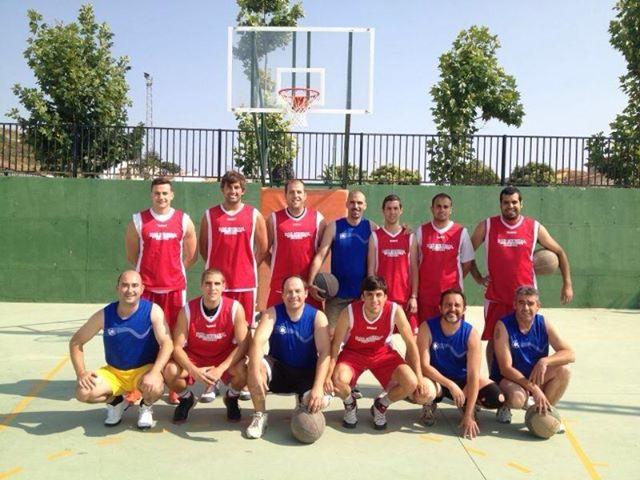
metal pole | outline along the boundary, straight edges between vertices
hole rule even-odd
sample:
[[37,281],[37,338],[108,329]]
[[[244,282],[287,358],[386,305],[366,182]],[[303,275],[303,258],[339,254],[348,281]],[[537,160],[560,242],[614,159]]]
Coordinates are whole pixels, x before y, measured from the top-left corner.
[[[349,144],[351,125],[351,114],[345,114],[345,132],[343,156],[343,167],[342,184],[343,188],[347,188],[348,178]],[[353,32],[349,32],[348,37],[348,51],[347,74],[346,108],[351,110],[352,96],[352,61],[353,39]]]
[[505,185],[506,169],[506,141],[507,137],[506,135],[502,135],[502,142],[501,161],[502,165],[501,166],[501,180],[500,178],[501,185]]

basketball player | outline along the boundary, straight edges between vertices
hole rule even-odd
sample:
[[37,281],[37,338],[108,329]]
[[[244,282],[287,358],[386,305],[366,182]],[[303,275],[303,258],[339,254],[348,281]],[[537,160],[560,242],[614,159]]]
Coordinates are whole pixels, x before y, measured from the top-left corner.
[[228,421],[240,421],[241,412],[238,406],[240,391],[246,383],[244,361],[247,348],[247,336],[248,328],[243,308],[239,302],[222,294],[226,287],[224,275],[217,269],[208,269],[203,272],[201,278],[201,296],[189,301],[179,313],[178,321],[173,333],[173,360],[168,363],[163,372],[166,383],[174,391],[178,392],[180,402],[174,412],[173,419],[174,423],[182,423],[186,421],[190,410],[195,402],[194,394],[187,388],[198,381],[208,387],[214,386],[219,380],[229,386],[224,399]]
[[238,300],[243,306],[247,321],[251,326],[254,316],[258,275],[256,270],[266,252],[267,242],[265,222],[258,210],[242,201],[246,186],[246,179],[241,173],[234,171],[227,171],[221,179],[220,186],[224,198],[223,203],[208,209],[202,217],[199,240],[199,251],[205,263],[205,269],[217,269],[221,271],[226,281],[225,296]]
[[377,230],[377,224],[363,217],[367,207],[365,196],[362,192],[355,190],[349,192],[346,205],[347,209],[347,216],[329,223],[324,231],[320,245],[309,270],[309,292],[317,301],[322,301],[313,282],[330,250],[331,252],[331,272],[337,279],[339,283],[339,288],[336,296],[325,301],[325,310],[330,326],[330,332],[332,337],[340,312],[360,296],[359,286],[367,274],[367,265],[368,245],[372,230]]
[[[391,403],[409,397],[414,401],[421,404],[427,401],[427,388],[420,367],[418,350],[409,324],[402,308],[394,302],[388,301],[386,282],[381,276],[367,276],[361,284],[361,299],[352,303],[340,313],[331,347],[331,362],[324,390],[328,392],[334,391],[344,402],[343,427],[348,428],[355,428],[357,424],[357,403],[351,389],[364,370],[370,370],[384,389],[383,393],[376,398],[370,410],[373,418],[373,425],[376,430],[382,430],[387,428],[386,412]],[[393,347],[391,339],[395,325],[405,343],[410,367]]]
[[496,322],[505,315],[513,312],[513,296],[518,287],[524,285],[536,285],[536,281],[532,257],[536,243],[558,255],[563,281],[561,292],[561,300],[564,305],[573,299],[573,291],[568,257],[560,245],[554,240],[545,227],[532,218],[521,215],[523,205],[520,191],[515,187],[510,186],[503,189],[500,194],[501,215],[488,218],[478,224],[472,235],[471,240],[475,250],[484,242],[486,252],[488,276],[482,277],[473,263],[471,272],[475,280],[486,287],[485,298],[485,326],[481,339],[488,340],[487,351],[487,361],[490,366],[493,356],[493,334]]
[[388,287],[388,296],[390,301],[399,304],[404,310],[409,321],[413,335],[417,334],[418,326],[417,314],[418,274],[418,247],[415,237],[405,226],[401,225],[402,205],[400,198],[393,193],[384,198],[382,208],[384,219],[384,226],[374,231],[369,241],[368,254],[368,276],[377,275],[384,278]]
[[462,411],[463,415],[460,425],[462,437],[475,438],[479,432],[475,416],[476,403],[490,409],[498,409],[504,404],[504,398],[497,384],[489,379],[481,376],[481,341],[479,332],[465,321],[466,299],[461,290],[452,288],[441,293],[440,314],[421,323],[417,339],[421,360],[422,373],[427,379],[430,400],[436,400],[423,406],[421,421],[428,426],[435,424],[435,413],[437,405],[446,395]]
[[[260,438],[267,426],[267,415],[265,405],[265,400],[267,389],[273,393],[296,393],[298,400],[298,408],[306,408],[311,412],[316,412],[328,405],[329,401],[324,394],[324,382],[328,372],[330,344],[328,323],[324,313],[305,303],[308,293],[307,286],[299,275],[286,278],[283,287],[282,303],[268,309],[262,314],[249,349],[248,383],[255,410],[251,423],[246,430],[246,436],[251,439]],[[269,341],[269,355],[263,356],[263,345]]]
[[[169,331],[162,310],[151,302],[140,298],[144,288],[141,277],[136,271],[128,270],[119,275],[116,289],[118,300],[93,314],[85,324],[74,334],[69,343],[70,357],[77,377],[76,398],[83,403],[107,403],[107,416],[104,422],[106,426],[117,426],[130,403],[122,395],[137,389],[143,394],[139,408],[137,427],[143,430],[154,426],[152,405],[162,394],[164,390],[162,371],[170,357],[173,347]],[[87,370],[84,360],[84,345],[102,330],[106,365],[95,371]]]
[[[491,378],[498,383],[506,398],[506,404],[498,412],[498,422],[511,423],[511,408],[527,408],[530,394],[539,412],[545,414],[551,405],[555,405],[565,392],[570,380],[570,371],[567,365],[575,361],[575,353],[566,341],[561,337],[553,324],[543,316],[538,313],[541,306],[537,289],[530,286],[521,286],[516,290],[514,306],[515,312],[504,317],[497,322],[494,334],[495,358],[491,370]],[[556,352],[549,355],[549,345]],[[558,433],[565,431],[562,423]]]
[[[197,241],[193,223],[187,214],[170,206],[174,196],[171,181],[165,177],[160,177],[153,180],[151,184],[152,208],[134,214],[126,230],[125,243],[127,258],[140,274],[145,287],[142,298],[152,301],[161,307],[170,330],[174,329],[178,313],[186,301],[186,277],[185,270],[197,261],[196,251]],[[169,402],[174,404],[178,402],[175,392],[169,392]],[[135,391],[130,400],[136,400]]]
[[[271,268],[270,293],[267,302],[267,308],[272,307],[282,301],[282,286],[285,279],[293,275],[297,275],[304,279],[309,278],[309,270],[325,227],[325,223],[322,214],[305,206],[307,196],[304,183],[297,179],[287,180],[284,188],[287,207],[272,214],[267,221],[268,249],[271,253],[267,255]],[[323,304],[313,298],[307,298],[307,302],[316,308],[321,309]]]
[[461,225],[451,221],[452,210],[452,198],[445,193],[439,193],[432,198],[431,205],[432,220],[419,227],[415,234],[418,247],[419,261],[418,318],[422,321],[440,315],[440,293],[453,287],[463,291],[463,279],[469,271],[474,257],[474,250],[467,229]]

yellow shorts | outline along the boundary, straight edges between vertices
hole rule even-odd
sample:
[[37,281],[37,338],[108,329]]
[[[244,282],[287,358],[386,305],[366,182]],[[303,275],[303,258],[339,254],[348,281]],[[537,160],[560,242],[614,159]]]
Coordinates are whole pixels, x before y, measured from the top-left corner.
[[102,367],[96,371],[96,374],[105,380],[111,387],[113,396],[123,395],[124,394],[136,390],[141,378],[152,368],[153,364],[147,364],[137,368],[128,370],[120,370],[109,365]]

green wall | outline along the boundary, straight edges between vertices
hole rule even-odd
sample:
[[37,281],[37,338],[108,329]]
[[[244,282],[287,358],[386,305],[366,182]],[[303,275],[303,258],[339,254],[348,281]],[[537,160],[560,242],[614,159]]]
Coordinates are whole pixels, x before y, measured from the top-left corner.
[[[3,254],[0,260],[0,301],[83,302],[102,302],[112,299],[116,275],[127,266],[124,254],[124,232],[133,212],[146,208],[150,205],[149,182],[5,177],[0,179],[0,195],[3,207],[0,211],[0,248]],[[640,308],[640,190],[559,188],[523,188],[524,213],[539,219],[568,252],[572,268],[575,296],[572,307]],[[404,205],[404,220],[414,227],[428,219],[430,199],[436,192],[445,191],[454,198],[454,219],[472,230],[479,221],[498,212],[498,187],[362,186],[369,203],[368,217],[381,222],[381,203],[385,195],[394,192],[402,197]],[[218,184],[176,182],[174,206],[188,212],[198,227],[204,209],[222,200]],[[561,277],[556,275],[539,278],[543,303],[548,306],[558,306]],[[482,291],[472,280],[467,280],[466,290],[473,305],[482,302]],[[197,292],[197,278],[203,266],[200,261],[189,273],[190,296]],[[255,205],[259,204],[260,186],[249,184],[246,201]],[[480,250],[477,256],[480,267],[484,272],[484,255]]]

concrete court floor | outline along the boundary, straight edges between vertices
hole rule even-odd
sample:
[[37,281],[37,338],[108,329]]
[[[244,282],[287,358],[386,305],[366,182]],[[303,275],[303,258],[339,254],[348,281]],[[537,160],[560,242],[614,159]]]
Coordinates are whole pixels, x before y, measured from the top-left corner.
[[[0,479],[159,478],[283,479],[288,476],[304,479],[327,478],[464,479],[640,479],[639,441],[640,413],[640,311],[604,310],[548,309],[542,313],[553,319],[578,353],[572,382],[559,407],[567,426],[567,433],[544,441],[533,438],[523,426],[524,411],[515,412],[512,425],[497,424],[493,411],[480,412],[481,435],[473,441],[460,439],[456,434],[459,414],[449,403],[440,407],[437,425],[428,429],[417,423],[419,408],[402,401],[389,408],[389,429],[382,433],[372,430],[368,409],[378,389],[372,376],[365,374],[360,382],[366,398],[360,401],[359,426],[352,432],[340,427],[342,407],[335,399],[326,414],[327,428],[321,440],[310,446],[298,444],[290,437],[288,421],[294,401],[292,397],[270,395],[267,405],[270,410],[269,428],[262,440],[245,440],[239,432],[248,424],[250,402],[242,402],[244,417],[240,425],[226,423],[222,401],[197,405],[186,424],[177,427],[170,422],[173,408],[161,400],[155,406],[156,427],[144,433],[135,429],[136,409],[129,409],[121,425],[110,429],[103,427],[104,407],[81,404],[73,399],[75,377],[67,355],[68,338],[99,305],[30,304],[0,303],[0,346],[4,363],[0,373]],[[102,340],[96,337],[86,348],[87,366],[96,368],[103,363]],[[470,307],[467,317],[473,323],[482,324],[480,307]]]

